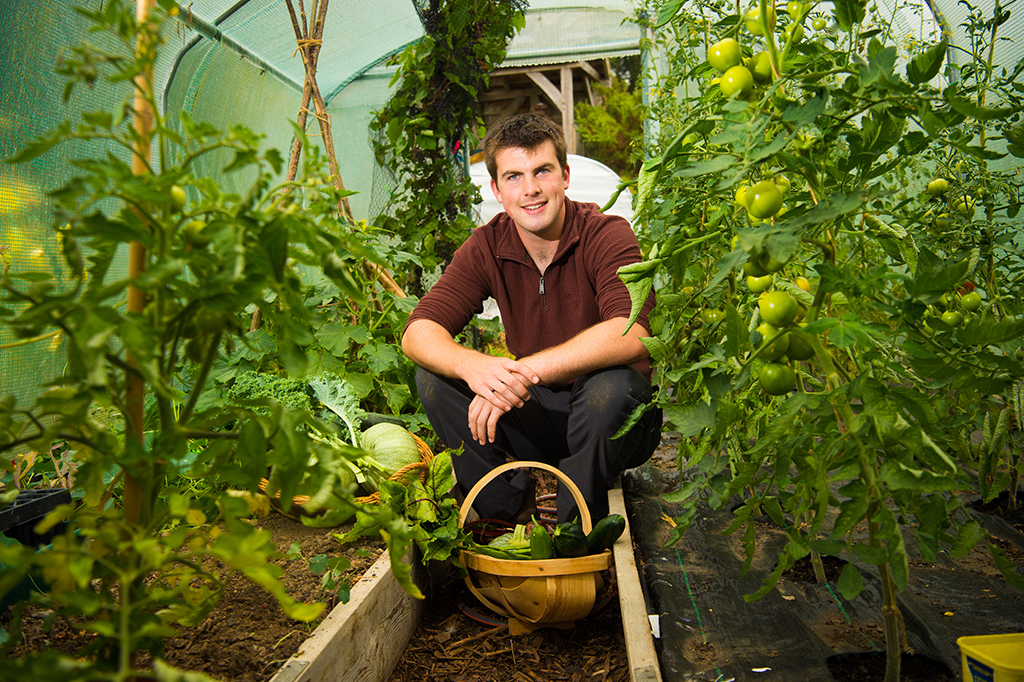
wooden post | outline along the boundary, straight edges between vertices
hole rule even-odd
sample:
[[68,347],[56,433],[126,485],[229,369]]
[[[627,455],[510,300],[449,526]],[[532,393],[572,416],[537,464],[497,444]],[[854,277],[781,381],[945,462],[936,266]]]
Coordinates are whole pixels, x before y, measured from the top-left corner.
[[[150,156],[151,136],[153,124],[153,113],[148,95],[152,92],[152,73],[148,70],[136,77],[135,88],[133,125],[138,135],[138,140],[133,156],[133,173],[140,174],[147,172]],[[126,438],[133,438],[139,443],[143,443],[144,427],[144,384],[140,376],[129,372],[127,380],[126,397]],[[123,513],[126,520],[133,523],[139,521],[142,503],[139,483],[130,471],[124,471]],[[146,249],[140,242],[130,242],[128,270],[129,278],[135,280],[145,271]],[[145,306],[145,293],[133,286],[129,286],[127,311],[142,313]],[[156,0],[137,0],[136,15],[139,23],[146,22]],[[143,37],[139,35],[137,51],[148,49],[142,42]],[[126,358],[130,366],[134,363],[129,353]]]
[[571,154],[576,154],[576,139],[574,119],[574,92],[572,66],[565,63],[560,69],[561,91],[563,103],[562,108],[562,125],[567,145],[567,151]]

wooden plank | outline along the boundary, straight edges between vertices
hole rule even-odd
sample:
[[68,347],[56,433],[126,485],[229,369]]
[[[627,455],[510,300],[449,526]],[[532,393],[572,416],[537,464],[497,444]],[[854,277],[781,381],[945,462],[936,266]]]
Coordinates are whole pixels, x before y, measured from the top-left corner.
[[608,492],[610,513],[623,515],[627,520],[625,531],[613,547],[620,607],[631,678],[632,682],[662,682],[660,667],[651,632],[651,627],[636,565],[628,518],[621,487],[616,487]]
[[600,81],[601,79],[600,75],[594,67],[588,62],[577,62],[574,66],[582,70],[593,79]]
[[564,112],[564,106],[563,94],[544,74],[537,72],[530,72],[525,74],[542,89],[559,112]]
[[[389,557],[386,551],[351,589],[349,602],[335,607],[328,616],[270,682],[387,682],[412,637],[425,609],[425,600],[414,599],[400,587],[392,574]],[[423,590],[428,582],[426,570],[413,552],[402,560],[412,566],[414,582]]]

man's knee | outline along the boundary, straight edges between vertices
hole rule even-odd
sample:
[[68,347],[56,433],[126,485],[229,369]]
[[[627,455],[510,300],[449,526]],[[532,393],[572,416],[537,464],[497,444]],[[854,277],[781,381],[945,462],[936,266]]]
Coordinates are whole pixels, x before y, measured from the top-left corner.
[[597,371],[582,377],[577,387],[577,403],[587,415],[587,419],[593,424],[598,425],[609,431],[608,436],[614,435],[638,405],[649,403],[652,398],[651,386],[643,375],[631,366],[620,366]]

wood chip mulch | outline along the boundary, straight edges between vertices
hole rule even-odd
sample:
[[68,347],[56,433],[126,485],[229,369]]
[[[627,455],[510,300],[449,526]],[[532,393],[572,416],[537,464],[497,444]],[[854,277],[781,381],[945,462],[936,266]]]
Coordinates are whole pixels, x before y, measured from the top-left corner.
[[[507,625],[479,622],[486,619],[500,623],[499,618],[477,602],[461,581],[449,577],[434,596],[414,636],[390,678],[390,682],[540,682],[627,681],[630,677],[617,596],[611,595],[603,609],[576,624],[572,630],[546,629],[512,637]],[[460,601],[480,619],[467,615],[460,607]]]

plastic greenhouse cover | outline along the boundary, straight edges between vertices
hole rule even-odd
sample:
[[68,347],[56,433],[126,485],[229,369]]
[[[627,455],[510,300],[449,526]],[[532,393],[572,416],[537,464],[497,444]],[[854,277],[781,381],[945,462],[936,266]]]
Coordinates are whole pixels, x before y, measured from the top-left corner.
[[[623,474],[623,486],[650,615],[660,614],[659,659],[665,681],[768,680],[832,681],[827,662],[830,656],[861,650],[854,644],[840,641],[846,633],[862,637],[865,631],[876,633],[870,640],[874,650],[884,650],[881,608],[881,584],[874,567],[856,562],[864,578],[865,590],[852,601],[842,598],[833,584],[810,584],[783,580],[766,597],[748,604],[741,596],[755,592],[785,543],[784,530],[772,526],[767,516],[758,527],[759,554],[747,576],[740,576],[744,557],[739,535],[720,535],[732,519],[731,504],[714,511],[701,501],[695,520],[678,545],[664,546],[672,526],[665,520],[682,514],[681,506],[668,503],[661,495],[678,488],[679,474],[653,462]],[[912,651],[942,663],[957,677],[961,664],[956,639],[960,636],[1024,631],[1024,597],[1004,581],[965,572],[942,551],[931,566],[911,564],[907,588],[897,597]],[[1024,536],[1002,519],[972,512],[990,533],[1024,550]],[[914,557],[913,538],[907,535],[908,551]]]

